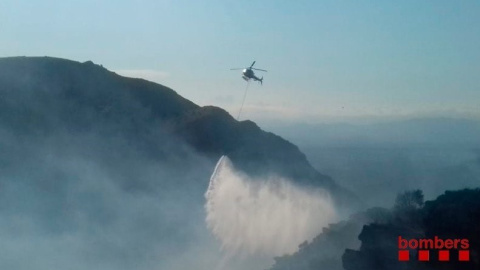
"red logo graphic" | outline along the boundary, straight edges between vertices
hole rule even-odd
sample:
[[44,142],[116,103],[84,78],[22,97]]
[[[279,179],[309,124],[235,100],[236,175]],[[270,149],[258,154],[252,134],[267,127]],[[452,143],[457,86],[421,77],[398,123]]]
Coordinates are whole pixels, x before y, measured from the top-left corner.
[[410,251],[414,250],[418,250],[417,256],[418,261],[430,261],[430,251],[434,250],[438,251],[438,260],[445,262],[450,261],[451,258],[450,253],[451,250],[458,250],[458,261],[469,261],[470,259],[469,247],[470,247],[468,239],[441,239],[436,236],[432,239],[412,239],[408,240],[403,238],[400,235],[398,238],[398,246],[399,250],[398,255],[398,261],[410,261]]

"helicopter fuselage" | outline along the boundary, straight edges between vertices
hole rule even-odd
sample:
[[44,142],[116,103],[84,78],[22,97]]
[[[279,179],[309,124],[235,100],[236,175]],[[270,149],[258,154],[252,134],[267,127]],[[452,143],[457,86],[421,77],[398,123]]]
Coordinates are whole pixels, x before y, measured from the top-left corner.
[[256,77],[253,70],[257,70],[265,72],[267,71],[262,69],[253,68],[253,66],[255,63],[255,61],[253,61],[253,63],[249,66],[251,67],[241,68],[233,68],[230,70],[242,70],[242,78],[247,81],[248,81],[251,79],[252,79],[261,83],[262,85],[263,83],[263,77],[261,78]]
[[250,79],[254,79],[256,81],[260,81],[262,80],[257,77],[256,77],[252,69],[247,68],[242,71],[243,72],[243,76],[242,77],[246,80],[248,81]]

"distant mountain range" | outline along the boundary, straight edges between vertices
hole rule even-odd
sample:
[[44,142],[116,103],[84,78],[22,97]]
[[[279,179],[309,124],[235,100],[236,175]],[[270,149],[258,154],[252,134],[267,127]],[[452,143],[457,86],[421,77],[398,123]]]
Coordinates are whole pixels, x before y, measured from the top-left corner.
[[321,145],[332,146],[395,146],[415,145],[418,146],[430,146],[447,145],[457,147],[476,147],[480,146],[479,138],[480,136],[480,119],[433,117],[427,118],[416,118],[401,120],[392,120],[380,122],[362,123],[353,124],[349,123],[298,124],[284,125],[279,124],[275,125],[271,125],[267,127],[290,140],[294,140],[299,146],[317,146]]
[[[201,107],[186,99],[167,87],[141,79],[123,77],[89,61],[83,63],[51,57],[12,57],[0,59],[0,122],[2,131],[14,136],[24,137],[28,140],[54,135],[58,133],[69,134],[91,133],[108,138],[121,137],[141,151],[162,160],[181,160],[183,153],[180,147],[176,148],[176,141],[180,145],[186,144],[197,152],[213,161],[217,160],[221,155],[228,155],[236,167],[254,176],[274,174],[286,177],[300,184],[325,188],[330,191],[339,202],[352,201],[353,196],[350,192],[336,184],[331,178],[316,171],[308,162],[305,155],[292,143],[272,133],[263,131],[252,121],[237,121],[223,109],[211,106]],[[162,140],[163,136],[168,136],[169,140]]]

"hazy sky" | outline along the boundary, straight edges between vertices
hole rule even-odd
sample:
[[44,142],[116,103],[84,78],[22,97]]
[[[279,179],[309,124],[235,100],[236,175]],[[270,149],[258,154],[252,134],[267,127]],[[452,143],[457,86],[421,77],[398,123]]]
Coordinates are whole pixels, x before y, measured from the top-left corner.
[[0,56],[53,56],[80,61],[91,60],[121,74],[150,79],[170,87],[183,96],[201,105],[214,105],[226,108],[233,116],[237,115],[246,84],[242,79],[239,71],[229,71],[230,68],[248,66],[255,59],[257,67],[267,69],[263,86],[251,82],[242,117],[258,121],[275,120],[313,121],[332,118],[376,116],[386,117],[403,116],[457,116],[480,117],[480,0],[453,1],[449,0],[355,1],[286,1],[274,0],[252,1],[207,0],[201,1],[168,0],[122,1],[45,1],[4,0],[0,2]]

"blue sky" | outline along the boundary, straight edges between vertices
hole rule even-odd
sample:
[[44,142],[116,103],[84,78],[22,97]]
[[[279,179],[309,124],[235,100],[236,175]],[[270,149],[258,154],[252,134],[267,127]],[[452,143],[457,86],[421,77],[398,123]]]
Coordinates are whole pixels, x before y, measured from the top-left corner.
[[91,60],[121,74],[150,79],[170,87],[183,96],[199,104],[220,106],[236,116],[242,100],[245,83],[238,72],[228,69],[248,65],[255,59],[257,67],[267,69],[263,87],[251,82],[242,117],[258,121],[284,121],[309,122],[366,118],[398,118],[428,116],[467,117],[480,118],[480,1],[463,1],[440,0],[432,1],[332,1],[227,1],[223,0],[199,1],[165,0],[147,1],[17,1],[5,0],[0,3],[0,56],[53,56],[80,61]]

